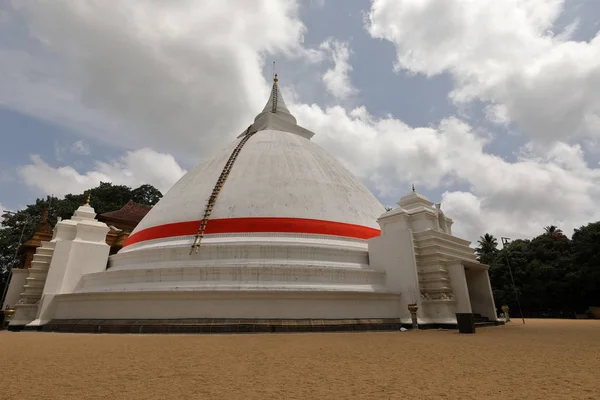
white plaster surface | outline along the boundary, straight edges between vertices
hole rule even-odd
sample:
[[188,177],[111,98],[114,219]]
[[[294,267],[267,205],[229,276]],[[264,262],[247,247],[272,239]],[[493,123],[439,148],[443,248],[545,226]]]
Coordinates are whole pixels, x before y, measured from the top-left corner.
[[410,324],[411,318],[407,306],[412,303],[417,303],[420,296],[415,256],[413,246],[412,233],[408,228],[405,218],[400,214],[389,218],[380,220],[382,235],[368,240],[370,267],[376,270],[384,272],[386,276],[386,288],[402,293],[399,306],[401,321]]
[[59,222],[56,227],[54,240],[55,246],[53,255],[36,319],[32,324],[39,325],[51,320],[54,316],[55,305],[54,298],[57,294],[74,292],[84,275],[106,270],[110,247],[106,243],[106,235],[109,230],[108,225],[94,220],[95,212],[90,206],[84,205],[77,210],[73,219]]
[[[253,135],[242,149],[214,207],[211,218],[275,217],[304,218],[339,222],[377,228],[376,220],[385,210],[378,200],[347,169],[324,150],[309,140],[291,133],[265,129]],[[237,144],[237,140],[227,148],[218,152],[216,156],[199,164],[177,182],[141,222],[132,233],[151,227],[170,223],[202,219],[205,206],[216,182],[228,158]]]
[[400,312],[399,307],[399,294],[372,293],[305,291],[250,291],[236,290],[219,292],[179,291],[119,293],[100,293],[64,295],[57,296],[57,305],[55,317],[60,319],[95,318],[104,319],[117,318],[140,319],[216,318],[265,318],[300,319],[304,318],[327,319],[358,318],[396,318]]
[[465,275],[468,287],[470,303],[471,303],[472,312],[480,314],[487,317],[491,320],[497,320],[497,314],[488,272],[487,266],[485,266],[474,264],[465,264]]
[[460,313],[471,313],[472,311],[469,295],[469,289],[467,285],[464,268],[460,261],[457,260],[446,267],[449,276],[456,302],[455,312]]

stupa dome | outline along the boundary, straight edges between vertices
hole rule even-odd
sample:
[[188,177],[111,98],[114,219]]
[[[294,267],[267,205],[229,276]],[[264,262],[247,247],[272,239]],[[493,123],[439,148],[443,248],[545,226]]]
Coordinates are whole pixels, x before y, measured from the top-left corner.
[[[296,120],[287,108],[275,80],[268,103],[249,128],[232,143],[210,158],[200,163],[177,182],[143,219],[132,233],[121,252],[125,254],[154,247],[190,247],[206,213],[207,205],[224,170],[230,169],[213,201],[200,244],[200,250],[204,243],[214,244],[225,234],[228,243],[234,235],[282,234],[288,237],[314,235],[355,242],[380,235],[377,219],[385,210],[381,204],[357,178],[332,156],[310,140],[312,133],[296,125]],[[232,163],[232,156],[237,150],[237,155]]]

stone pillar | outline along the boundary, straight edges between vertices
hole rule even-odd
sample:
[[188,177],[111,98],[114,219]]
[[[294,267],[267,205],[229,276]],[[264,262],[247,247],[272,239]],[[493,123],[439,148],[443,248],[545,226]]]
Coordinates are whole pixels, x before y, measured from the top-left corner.
[[409,313],[410,311],[412,325],[412,329],[417,330],[419,329],[418,324],[417,316],[418,306],[417,304],[409,304],[408,307]]
[[510,322],[509,309],[508,305],[502,305],[501,308],[504,314],[505,318],[505,322]]

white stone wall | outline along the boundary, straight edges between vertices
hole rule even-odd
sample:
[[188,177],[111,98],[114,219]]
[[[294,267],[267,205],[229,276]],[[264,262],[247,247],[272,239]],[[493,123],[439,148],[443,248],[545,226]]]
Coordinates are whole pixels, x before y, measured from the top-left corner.
[[79,208],[72,219],[59,222],[56,227],[54,240],[55,245],[54,252],[48,273],[36,320],[29,324],[33,326],[42,325],[55,317],[56,304],[54,300],[57,295],[64,293],[73,293],[81,283],[83,276],[96,272],[104,271],[106,267],[110,248],[106,243],[106,235],[109,229],[107,225],[94,219],[95,213],[93,209],[87,205]]
[[466,280],[468,285],[470,302],[473,313],[477,313],[487,317],[493,320],[497,320],[497,315],[495,303],[493,298],[493,294],[487,268],[474,265],[466,265]]
[[398,306],[400,312],[399,316],[403,323],[410,323],[411,319],[407,306],[413,303],[418,303],[420,294],[418,284],[418,278],[412,237],[412,233],[408,228],[406,219],[403,214],[380,220],[382,235],[368,241],[370,267],[385,274],[386,280],[385,287],[391,291],[402,293]]
[[471,313],[472,311],[469,294],[469,289],[467,285],[464,268],[459,259],[454,262],[449,264],[446,268],[448,272],[454,296],[456,302],[455,307],[455,312],[460,313]]
[[298,291],[237,291],[171,291],[157,292],[68,294],[56,296],[57,304],[55,319],[158,319],[213,318],[246,319],[295,319],[396,318],[401,313],[398,294],[376,293],[370,294],[346,292],[324,292],[316,290]]

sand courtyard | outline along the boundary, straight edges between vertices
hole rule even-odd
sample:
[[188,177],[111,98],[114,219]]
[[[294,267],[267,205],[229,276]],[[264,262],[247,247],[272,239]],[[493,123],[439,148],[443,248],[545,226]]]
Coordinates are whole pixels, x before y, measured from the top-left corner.
[[526,326],[516,319],[506,326],[479,329],[475,335],[436,330],[412,332],[207,335],[136,335],[64,334],[29,332],[0,332],[2,374],[0,378],[0,399],[350,399],[395,399],[408,398],[431,399],[600,399],[600,320],[527,320]]

